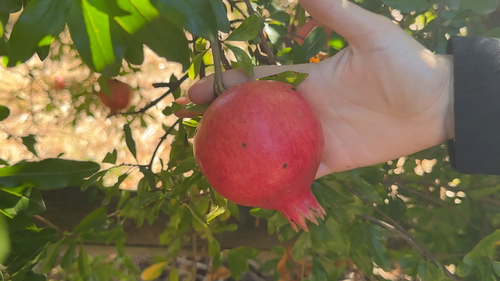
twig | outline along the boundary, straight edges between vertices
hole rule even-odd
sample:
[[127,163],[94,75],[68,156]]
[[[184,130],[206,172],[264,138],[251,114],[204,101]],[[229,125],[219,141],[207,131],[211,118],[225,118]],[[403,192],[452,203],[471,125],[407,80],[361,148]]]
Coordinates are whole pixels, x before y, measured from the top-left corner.
[[219,48],[221,55],[221,61],[225,69],[228,70],[232,69],[232,67],[228,60],[223,51],[221,42],[218,39],[217,42],[219,44]]
[[450,272],[445,266],[440,263],[434,255],[429,252],[421,245],[412,238],[408,233],[402,232],[398,229],[392,225],[388,223],[367,215],[357,215],[364,219],[372,222],[386,229],[391,231],[406,241],[421,252],[424,256],[424,258],[429,257],[435,261],[436,265],[440,265],[442,269],[445,273],[451,280],[458,281],[455,275]]
[[48,220],[43,217],[38,215],[34,215],[33,217],[42,222],[48,226],[54,228],[59,234],[63,234],[64,232],[63,230]]
[[229,5],[232,6],[234,8],[244,16],[245,16],[245,13],[235,4],[242,1],[227,1],[231,4]]
[[152,170],[152,166],[154,162],[154,159],[158,150],[161,145],[163,141],[165,141],[168,136],[172,131],[176,125],[180,122],[181,119],[179,117],[174,124],[167,130],[166,130],[165,134],[161,137],[159,142],[156,147],[153,153],[150,161],[148,165],[148,169],[151,170]]
[[223,82],[222,78],[221,57],[221,51],[219,47],[219,41],[217,33],[214,37],[214,38],[211,42],[210,40],[211,45],[213,58],[214,62],[215,80],[213,86],[215,94],[218,96],[225,92],[226,88]]
[[[437,200],[426,194],[408,187],[400,183],[396,182],[395,183],[398,187],[403,189],[409,192],[422,197],[430,201],[447,208],[450,212],[462,218],[462,219],[466,219],[466,217],[461,213],[456,211],[456,210],[449,206],[443,201]],[[481,231],[481,228],[476,225],[469,220],[468,223],[470,225],[476,229]]]
[[[268,43],[268,40],[264,34],[263,30],[259,28],[259,32],[258,32],[261,43],[260,45],[266,54],[268,58],[269,63],[274,65],[278,64],[277,63],[271,50]],[[250,1],[248,0],[243,0],[246,4],[248,11],[250,15],[255,14],[256,14],[256,12],[251,5]]]
[[410,244],[419,250],[426,260],[429,258],[434,260],[435,264],[441,267],[445,273],[451,280],[458,281],[455,275],[452,274],[445,266],[441,264],[433,254],[425,249],[424,247],[414,240],[412,236],[402,227],[393,219],[378,208],[372,204],[373,203],[366,199],[359,193],[342,182],[340,182],[344,187],[356,196],[366,205],[372,208],[386,219],[392,223],[392,225],[388,223],[369,216],[363,215],[358,215],[365,219],[375,223],[389,230],[398,235]]
[[116,216],[121,213],[121,210],[118,210],[114,212],[107,215],[108,220],[109,219],[114,217],[115,216]]
[[151,102],[143,108],[137,111],[133,112],[119,112],[114,114],[110,114],[108,117],[114,116],[117,115],[130,115],[139,114],[143,113],[158,103],[165,98],[174,91],[189,77],[186,73],[181,79],[175,82],[167,83],[155,83],[157,84],[161,84],[163,85],[170,84],[170,89],[165,93],[156,99]]

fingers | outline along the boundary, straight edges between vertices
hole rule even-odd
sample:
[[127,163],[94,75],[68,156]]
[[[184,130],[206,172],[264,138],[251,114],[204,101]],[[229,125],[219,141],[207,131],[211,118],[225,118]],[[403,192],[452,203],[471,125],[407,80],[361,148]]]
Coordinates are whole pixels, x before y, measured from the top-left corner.
[[[190,111],[185,109],[181,109],[175,112],[174,111],[174,115],[180,118],[193,118],[202,114],[205,111]],[[190,103],[190,100],[186,97],[181,97],[177,99],[174,102],[181,105],[186,105]]]
[[382,29],[383,35],[383,29],[396,27],[388,19],[364,9],[354,3],[344,0],[299,0],[300,3],[309,14],[314,18],[326,26],[332,29],[346,39],[350,45],[357,47],[363,47],[368,43],[366,36]]
[[[242,83],[250,81],[267,76],[287,71],[293,71],[305,73],[309,73],[313,65],[309,64],[302,64],[298,65],[276,66],[275,65],[254,67],[254,77],[249,77],[242,69],[235,69],[223,72],[223,82],[228,89]],[[209,75],[191,86],[188,92],[189,100],[197,104],[203,104],[212,102],[217,97],[213,89],[214,77],[213,75]]]

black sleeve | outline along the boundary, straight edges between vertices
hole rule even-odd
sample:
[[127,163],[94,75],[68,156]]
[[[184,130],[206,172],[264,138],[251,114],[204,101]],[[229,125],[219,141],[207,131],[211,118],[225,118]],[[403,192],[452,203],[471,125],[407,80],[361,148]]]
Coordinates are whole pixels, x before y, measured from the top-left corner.
[[475,36],[471,37],[463,37],[455,36],[450,38],[447,48],[447,53],[453,56],[454,66],[454,108],[455,138],[448,142],[451,166],[458,172],[466,174],[485,174],[500,175],[500,39]]

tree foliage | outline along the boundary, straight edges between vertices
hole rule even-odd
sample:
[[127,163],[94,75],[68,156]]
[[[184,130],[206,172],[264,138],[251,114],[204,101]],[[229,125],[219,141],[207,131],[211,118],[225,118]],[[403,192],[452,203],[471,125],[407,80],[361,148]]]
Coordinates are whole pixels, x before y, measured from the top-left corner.
[[[194,161],[191,140],[201,116],[190,119],[179,119],[171,126],[164,125],[164,134],[159,143],[172,139],[169,159],[157,159],[153,154],[149,163],[117,164],[117,154],[130,153],[136,158],[137,150],[131,124],[148,125],[142,118],[160,100],[169,95],[180,97],[179,85],[188,79],[195,80],[213,71],[220,40],[223,69],[240,67],[251,76],[255,65],[313,63],[335,54],[349,44],[335,32],[328,35],[323,27],[314,28],[299,45],[293,32],[307,20],[306,11],[295,3],[290,5],[270,0],[245,1],[192,0],[1,0],[0,5],[0,54],[4,67],[14,67],[37,55],[40,60],[57,59],[54,44],[64,30],[69,31],[71,42],[69,46],[91,72],[106,78],[137,70],[144,60],[144,45],[160,56],[180,65],[184,75],[156,85],[169,88],[161,97],[142,109],[132,106],[128,111],[116,114],[121,118],[130,117],[122,129],[128,152],[109,147],[109,154],[99,163],[77,159],[54,158],[14,163],[0,158],[0,280],[46,280],[46,274],[59,264],[65,277],[74,280],[135,280],[154,280],[178,254],[182,247],[196,236],[207,245],[214,267],[226,266],[236,280],[248,269],[247,259],[255,258],[259,252],[249,244],[230,249],[222,249],[215,234],[235,231],[237,226],[228,221],[241,215],[238,206],[217,194],[203,176]],[[311,189],[328,213],[318,226],[311,225],[309,232],[295,232],[279,212],[254,208],[249,214],[267,222],[268,233],[293,244],[288,250],[278,245],[272,249],[279,257],[263,264],[261,270],[274,272],[275,280],[336,280],[346,271],[355,272],[373,280],[383,280],[374,273],[374,267],[389,271],[397,263],[407,275],[427,280],[497,280],[500,276],[500,264],[496,247],[500,240],[500,178],[493,176],[457,174],[449,165],[446,146],[442,145],[386,163],[329,175],[315,181]],[[437,53],[444,53],[448,36],[460,34],[500,36],[497,0],[363,0],[354,2],[366,9],[388,17],[426,47]],[[106,194],[101,207],[91,211],[73,230],[62,230],[52,224],[42,227],[34,224],[47,210],[40,190],[56,190],[75,186],[82,190],[93,189]],[[126,253],[124,222],[132,219],[138,227],[156,220],[160,214],[168,215],[169,221],[160,237],[161,244],[167,246],[166,254],[156,258],[154,265],[141,272]],[[103,176],[123,166],[139,169],[143,176],[134,192],[120,190],[119,186],[128,177],[128,173],[119,175],[115,184],[108,186],[103,183]],[[88,242],[114,244],[117,248],[118,258],[111,262],[88,254],[83,245]],[[180,105],[175,103],[161,110],[166,117],[181,109],[200,111],[207,105]],[[23,144],[35,155],[36,135],[20,137]],[[74,111],[91,114],[90,103],[74,103]],[[292,268],[312,258],[312,267],[306,272]],[[7,28],[8,16],[23,11],[11,29]],[[0,122],[9,117],[8,103],[0,106]],[[113,199],[119,201],[114,213],[108,213],[106,208]],[[161,171],[152,171],[153,161],[161,161]],[[170,280],[176,280],[177,271],[172,270]],[[106,169],[101,168],[103,163],[115,165]],[[288,262],[290,268],[283,270],[283,261]],[[86,90],[75,95],[84,96],[90,93]]]

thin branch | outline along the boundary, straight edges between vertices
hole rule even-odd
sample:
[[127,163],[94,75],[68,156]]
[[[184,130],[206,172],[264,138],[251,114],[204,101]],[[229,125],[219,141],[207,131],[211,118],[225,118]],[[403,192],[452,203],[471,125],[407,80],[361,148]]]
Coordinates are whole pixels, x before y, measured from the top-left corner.
[[149,109],[157,104],[178,88],[179,88],[182,83],[189,77],[186,73],[181,79],[175,82],[167,83],[154,83],[157,85],[162,84],[160,85],[165,85],[169,84],[170,85],[170,89],[165,93],[156,99],[151,102],[143,108],[137,111],[133,112],[120,112],[113,114],[111,114],[107,117],[109,117],[117,115],[131,115],[140,114],[145,112]]
[[118,210],[114,212],[107,215],[108,220],[109,219],[114,217],[120,214],[121,212],[121,210]]
[[38,215],[34,215],[33,217],[38,220],[42,222],[48,226],[55,229],[59,234],[63,234],[64,232],[63,230],[48,220],[43,217]]
[[152,166],[154,162],[154,159],[159,148],[163,142],[164,141],[165,141],[168,136],[172,131],[177,124],[178,124],[181,119],[179,117],[174,124],[167,130],[166,130],[165,134],[161,137],[159,142],[156,147],[153,153],[150,161],[148,167],[149,170],[152,170]]
[[[268,58],[270,64],[275,65],[277,64],[277,61],[276,61],[272,52],[269,46],[267,37],[264,35],[264,31],[263,30],[259,28],[259,32],[258,32],[261,43],[260,45],[263,50],[266,54]],[[243,0],[246,4],[248,11],[250,15],[255,14],[256,14],[256,12],[251,5],[250,1],[248,0]]]
[[388,223],[369,216],[359,215],[361,217],[365,219],[375,223],[391,231],[396,234],[402,238],[421,252],[425,259],[429,258],[433,260],[437,266],[440,266],[445,273],[451,280],[458,281],[455,275],[452,274],[445,266],[441,264],[433,254],[425,249],[422,245],[415,241],[411,235],[393,219],[378,208],[371,202],[365,198],[359,193],[342,182],[340,182],[344,187],[359,198],[365,205],[369,206],[386,219],[392,223],[392,225]]
[[221,63],[222,59],[220,46],[219,43],[219,39],[217,35],[215,35],[215,38],[210,42],[211,46],[214,64],[215,78],[215,80],[213,86],[215,94],[218,96],[225,92],[226,88],[223,82],[222,77],[222,70]]
[[232,67],[224,53],[222,46],[222,43],[218,40],[217,40],[219,45],[219,49],[221,54],[221,61],[225,69],[228,70],[232,69]]
[[231,4],[229,5],[232,6],[234,8],[244,16],[245,16],[245,13],[235,4],[240,2],[242,1],[227,1]]
[[[409,192],[422,197],[430,201],[447,208],[450,212],[460,217],[465,220],[466,218],[462,213],[458,212],[453,208],[449,206],[443,201],[435,199],[428,195],[424,193],[417,190],[415,190],[395,181],[395,184],[399,187]],[[476,229],[481,231],[481,228],[476,225],[469,220],[468,223],[470,225]]]

